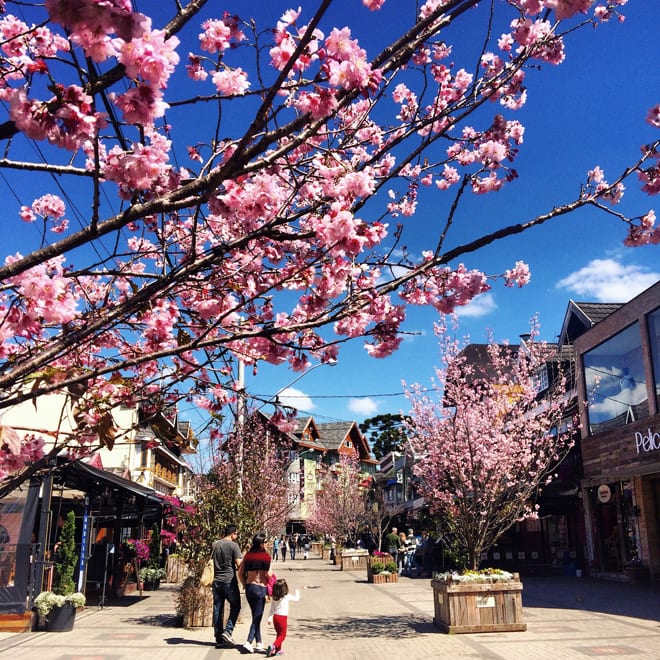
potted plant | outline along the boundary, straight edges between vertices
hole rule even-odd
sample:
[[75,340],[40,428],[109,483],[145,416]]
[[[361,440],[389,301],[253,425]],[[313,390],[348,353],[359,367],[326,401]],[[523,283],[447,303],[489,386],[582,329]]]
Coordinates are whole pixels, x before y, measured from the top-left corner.
[[159,567],[151,567],[147,566],[139,569],[139,580],[143,585],[143,589],[147,591],[159,589],[160,582],[166,575],[166,569]]
[[160,584],[160,580],[166,576],[166,570],[160,566],[160,535],[158,526],[155,522],[152,528],[148,548],[149,553],[146,562],[146,566],[141,567],[138,574],[140,581],[143,585],[144,590],[155,590],[159,588]]
[[75,551],[75,513],[70,510],[61,529],[58,542],[55,547],[55,576],[52,590],[40,593],[35,599],[34,604],[40,616],[46,620],[46,630],[53,632],[65,632],[73,629],[77,609],[84,607],[86,600],[84,594],[75,591],[75,585],[73,577],[78,560],[78,556]]

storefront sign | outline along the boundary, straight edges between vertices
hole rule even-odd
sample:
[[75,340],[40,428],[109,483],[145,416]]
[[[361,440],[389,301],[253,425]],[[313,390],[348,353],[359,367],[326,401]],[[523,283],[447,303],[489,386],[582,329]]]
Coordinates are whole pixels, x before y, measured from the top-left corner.
[[635,442],[637,453],[647,453],[656,450],[660,450],[660,432],[655,432],[649,428],[646,434],[639,432],[635,432]]
[[608,503],[611,498],[611,490],[608,484],[602,484],[598,487],[597,494],[598,500],[602,503]]

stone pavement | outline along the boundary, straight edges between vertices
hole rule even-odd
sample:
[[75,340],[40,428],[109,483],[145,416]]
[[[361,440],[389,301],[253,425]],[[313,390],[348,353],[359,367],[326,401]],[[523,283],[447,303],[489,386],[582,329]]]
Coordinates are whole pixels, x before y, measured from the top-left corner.
[[[483,658],[512,660],[614,658],[660,659],[660,590],[658,586],[626,584],[565,577],[524,579],[523,603],[527,632],[449,635],[438,632],[433,623],[433,598],[429,580],[403,577],[396,584],[374,585],[366,582],[366,572],[340,571],[323,559],[276,562],[272,566],[278,577],[286,578],[291,589],[300,588],[302,601],[290,605],[289,629],[284,657],[293,660],[378,660],[394,657],[416,660],[443,658]],[[240,648],[215,649],[211,628],[186,630],[178,626],[174,602],[176,585],[162,584],[159,591],[126,597],[99,610],[92,602],[77,618],[72,633],[0,633],[0,656],[20,660],[231,660],[242,656]],[[236,641],[244,642],[251,618],[245,600],[235,635]],[[262,629],[266,645],[274,638],[272,629],[264,623]]]

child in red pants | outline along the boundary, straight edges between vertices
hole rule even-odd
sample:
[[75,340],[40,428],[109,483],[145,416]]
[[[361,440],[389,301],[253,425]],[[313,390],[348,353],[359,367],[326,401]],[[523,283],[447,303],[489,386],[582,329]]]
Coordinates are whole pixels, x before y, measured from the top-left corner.
[[293,596],[289,594],[288,586],[286,580],[282,579],[277,579],[273,585],[272,590],[272,596],[270,612],[268,618],[268,625],[273,624],[276,632],[277,636],[273,644],[267,648],[267,657],[272,657],[278,655],[283,655],[282,646],[287,634],[287,625],[289,605],[289,601],[299,601],[301,597],[297,588]]

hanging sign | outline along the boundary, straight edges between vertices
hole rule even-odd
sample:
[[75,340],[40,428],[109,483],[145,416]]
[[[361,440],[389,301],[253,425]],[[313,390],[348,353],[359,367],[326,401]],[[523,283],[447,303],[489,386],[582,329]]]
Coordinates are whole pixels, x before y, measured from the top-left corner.
[[609,503],[611,499],[611,490],[608,484],[602,484],[598,487],[597,494],[599,502],[604,503]]

